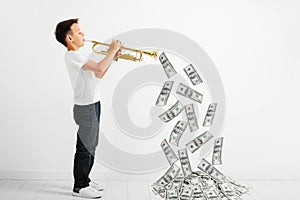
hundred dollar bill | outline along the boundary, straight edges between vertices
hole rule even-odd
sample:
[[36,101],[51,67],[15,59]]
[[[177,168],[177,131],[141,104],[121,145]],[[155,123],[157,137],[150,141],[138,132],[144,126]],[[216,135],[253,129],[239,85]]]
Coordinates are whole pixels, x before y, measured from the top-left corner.
[[189,64],[188,66],[184,68],[185,73],[186,73],[193,85],[195,85],[199,84],[203,82],[198,74],[192,64]]
[[199,136],[192,140],[188,143],[186,145],[190,152],[192,152],[192,153],[199,149],[201,147],[208,141],[213,138],[213,135],[208,131],[207,131],[203,133]]
[[161,144],[161,146],[168,161],[170,165],[174,163],[177,159],[178,161],[178,158],[173,150],[169,145],[166,139],[164,139]]
[[180,114],[183,109],[183,107],[181,103],[179,102],[181,101],[177,101],[171,108],[159,116],[160,119],[166,123],[173,119],[174,118],[178,115]]
[[217,104],[218,103],[211,103],[208,108],[203,124],[204,127],[208,127],[212,125],[216,110]]
[[222,181],[222,182],[218,184],[218,185],[221,190],[221,192],[227,196],[231,196],[235,195],[230,185],[227,181]]
[[206,200],[206,197],[204,195],[204,193],[203,193],[200,185],[193,185],[193,192],[192,199],[195,200]]
[[177,89],[176,93],[180,94],[181,95],[186,97],[199,103],[201,103],[203,98],[203,95],[198,92],[197,91],[192,89],[186,85],[185,85],[181,83],[180,83]]
[[178,174],[177,176],[172,183],[171,188],[172,189],[180,190],[183,180],[183,179],[178,177]]
[[223,182],[221,181],[225,179],[225,176],[214,167],[206,160],[203,158],[200,163],[197,167],[201,170],[205,172],[211,176],[212,178],[218,182]]
[[178,121],[171,133],[169,140],[169,144],[170,143],[174,145],[178,146],[179,142],[180,139],[187,126],[187,122],[183,121]]
[[223,138],[224,137],[221,137],[217,138],[214,142],[214,149],[213,153],[212,162],[213,165],[217,165],[222,164],[221,154],[222,154]]
[[230,183],[226,181],[222,181],[219,185],[218,183],[219,188],[220,188],[222,193],[228,198],[226,199],[235,200],[241,200],[240,196],[239,198],[240,195],[237,195],[237,194],[233,189]]
[[206,187],[208,188],[203,188],[203,192],[205,195],[207,200],[218,200],[220,199],[217,191],[214,187]]
[[156,105],[159,106],[163,106],[167,104],[167,101],[169,97],[174,81],[166,81],[164,84],[163,88],[162,89],[156,102]]
[[155,195],[159,194],[162,198],[165,198],[166,193],[166,189],[162,186],[156,183],[154,183],[150,186],[154,189],[152,190]]
[[187,186],[189,187],[185,187],[181,189],[180,196],[180,200],[190,200],[193,193],[193,187],[191,186]]
[[186,177],[192,174],[192,172],[190,162],[188,156],[187,149],[185,148],[183,149],[178,150],[179,157],[183,172],[185,177]]
[[168,59],[164,52],[159,56],[159,59],[161,63],[168,78],[169,78],[176,74],[177,73],[176,71]]
[[167,187],[171,182],[172,184],[173,179],[177,176],[180,170],[180,166],[179,168],[178,166],[174,164],[172,165],[171,165],[167,172],[157,181],[151,185],[155,194],[159,194],[162,198],[165,198],[166,196]]
[[178,198],[178,190],[174,189],[169,189],[171,190],[167,190],[166,197],[166,199],[170,200],[174,200],[172,199],[177,200]]
[[175,163],[173,164],[172,164],[168,170],[155,184],[159,186],[165,187],[175,179],[180,170],[180,166],[179,168]]
[[197,120],[195,113],[193,104],[188,104],[190,105],[186,105],[185,108],[186,115],[188,119],[188,123],[190,128],[190,131],[193,132],[199,129],[198,123]]
[[236,194],[240,196],[248,192],[250,192],[248,191],[252,188],[242,185],[229,177],[226,177],[226,179],[233,189],[233,190],[235,193]]

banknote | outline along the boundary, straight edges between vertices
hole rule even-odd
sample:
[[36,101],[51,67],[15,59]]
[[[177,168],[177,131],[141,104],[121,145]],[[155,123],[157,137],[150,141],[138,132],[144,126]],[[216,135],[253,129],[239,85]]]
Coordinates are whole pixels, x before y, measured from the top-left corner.
[[186,177],[192,174],[192,172],[190,162],[188,156],[187,149],[185,148],[183,149],[178,150],[179,157],[182,169],[185,177]]
[[213,138],[213,136],[211,132],[207,131],[206,131],[199,136],[187,143],[186,146],[189,150],[189,151],[193,153],[194,152],[204,145],[206,142]]
[[195,113],[193,104],[189,104],[185,106],[185,112],[188,120],[189,128],[190,126],[190,131],[193,132],[199,129],[198,123],[197,120]]
[[177,101],[172,107],[165,112],[160,115],[159,117],[162,121],[166,123],[173,119],[181,113],[183,109],[183,105],[179,102],[181,101]]
[[212,163],[213,165],[217,165],[222,164],[222,153],[223,141],[223,137],[221,137],[217,138],[214,142],[214,148],[213,152]]
[[189,64],[188,66],[184,68],[185,73],[186,73],[193,85],[195,85],[199,84],[203,82],[195,69],[192,64]]
[[212,125],[216,110],[217,104],[218,103],[211,103],[208,108],[203,124],[204,127],[208,127]]
[[207,200],[218,200],[220,199],[217,191],[216,188],[212,187],[206,187],[208,188],[204,188],[202,189],[204,194],[205,194]]
[[164,52],[162,53],[161,53],[159,57],[160,63],[161,63],[166,74],[168,78],[172,77],[173,76],[177,73],[173,66],[169,60]]
[[185,187],[181,189],[180,195],[180,199],[185,200],[190,200],[193,193],[193,187],[191,186],[187,186],[189,187]]
[[176,164],[172,164],[168,170],[156,183],[157,186],[160,186],[165,187],[175,179],[180,170],[180,166],[179,168]]
[[235,194],[229,183],[226,181],[222,181],[222,182],[218,184],[222,192],[225,196],[231,196],[235,195]]
[[205,172],[211,176],[212,178],[218,182],[222,182],[222,180],[226,177],[214,167],[206,160],[203,158],[197,167],[201,170]]
[[168,200],[174,200],[172,199],[177,200],[179,195],[179,191],[175,189],[169,189],[171,190],[167,190],[166,197]]
[[180,83],[177,89],[176,93],[177,93],[190,99],[199,103],[201,103],[203,98],[203,95],[184,84],[182,83]]
[[178,161],[178,158],[173,150],[168,143],[166,139],[165,139],[161,142],[161,146],[168,161],[170,165],[173,164],[177,159]]
[[195,200],[207,200],[202,190],[200,185],[193,185],[193,190],[192,199]]
[[187,122],[183,121],[178,121],[174,128],[173,129],[170,135],[169,142],[169,143],[177,146],[179,145],[179,141],[181,137],[187,126]]
[[166,81],[164,84],[164,85],[160,93],[158,99],[157,97],[156,105],[159,106],[163,106],[167,104],[167,101],[169,97],[170,93],[171,92],[174,81]]

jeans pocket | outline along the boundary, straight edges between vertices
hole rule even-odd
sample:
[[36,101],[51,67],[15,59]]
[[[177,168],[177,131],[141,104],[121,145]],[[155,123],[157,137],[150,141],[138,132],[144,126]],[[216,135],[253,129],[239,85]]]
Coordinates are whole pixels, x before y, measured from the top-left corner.
[[75,105],[73,110],[74,114],[74,119],[77,125],[90,126],[92,126],[93,117],[93,113],[90,106],[81,106]]

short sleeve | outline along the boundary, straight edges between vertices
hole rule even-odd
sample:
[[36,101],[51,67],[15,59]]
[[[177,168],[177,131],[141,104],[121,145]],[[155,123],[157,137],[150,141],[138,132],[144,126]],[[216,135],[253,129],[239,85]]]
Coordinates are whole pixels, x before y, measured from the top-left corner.
[[84,55],[78,52],[72,52],[74,53],[70,54],[69,61],[71,66],[77,69],[80,69],[87,61],[87,57]]

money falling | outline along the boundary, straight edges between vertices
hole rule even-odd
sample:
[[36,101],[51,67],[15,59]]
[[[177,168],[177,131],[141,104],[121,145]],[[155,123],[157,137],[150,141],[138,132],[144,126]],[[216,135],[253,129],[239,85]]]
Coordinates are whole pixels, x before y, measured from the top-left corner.
[[187,122],[183,121],[178,121],[174,128],[173,129],[170,135],[169,142],[171,144],[178,146],[179,142],[180,139],[187,126]]
[[177,101],[171,108],[159,116],[159,117],[162,121],[166,123],[173,119],[177,116],[182,112],[183,108],[182,103],[181,105],[180,101]]
[[168,161],[170,165],[174,163],[177,159],[178,161],[178,158],[173,150],[169,145],[166,140],[167,139],[164,139],[161,144],[161,146]]
[[188,157],[187,149],[183,148],[185,149],[182,149],[178,150],[179,157],[183,172],[185,177],[190,175],[192,172],[190,163]]
[[218,103],[211,103],[208,108],[203,124],[204,127],[208,127],[212,125],[216,110],[217,104]]
[[203,95],[187,86],[181,83],[180,83],[177,89],[177,92],[176,93],[186,97],[190,99],[199,103],[201,103],[203,98]]
[[160,63],[161,63],[166,74],[168,78],[172,77],[173,76],[177,73],[173,66],[172,65],[167,57],[164,52],[159,56]]
[[156,102],[156,105],[159,106],[163,106],[167,104],[167,101],[169,97],[170,93],[171,92],[174,81],[166,81],[164,84],[164,85],[162,89]]
[[[200,162],[197,167],[199,171],[193,171],[189,159],[189,152],[194,153],[214,137],[208,130],[186,144],[186,148],[178,150],[178,157],[165,138],[162,142],[161,146],[170,166],[166,173],[151,185],[155,194],[166,200],[242,200],[242,196],[249,192],[250,188],[242,185],[220,172],[214,165],[218,165],[222,164],[223,137],[217,138],[214,142],[214,149],[212,157],[212,164],[203,158]],[[179,120],[173,129],[168,142],[178,147],[180,139],[188,124],[191,132],[198,130],[199,128],[193,104],[189,104],[184,106],[178,101],[170,108],[159,116],[162,121],[166,123],[178,116],[184,108],[187,119],[187,122]],[[202,103],[203,95],[185,84],[180,83],[177,89],[176,93],[192,100],[198,103]],[[166,81],[156,102],[157,107],[166,105],[173,86],[174,81]],[[168,78],[172,77],[177,73],[164,52],[158,57]],[[217,103],[211,103],[209,106],[203,122],[203,127],[210,127],[213,123],[216,111]],[[193,85],[197,85],[203,82],[192,64],[183,69]]]
[[213,152],[212,163],[213,165],[217,165],[222,164],[221,156],[222,152],[223,141],[223,137],[219,137],[221,138],[217,138],[214,143],[214,148]]
[[186,105],[185,108],[186,115],[188,119],[188,123],[190,128],[190,131],[193,132],[199,129],[198,122],[197,124],[197,119],[195,113],[193,104],[188,104],[190,105]]
[[198,74],[192,64],[189,64],[188,66],[184,68],[185,73],[186,73],[190,80],[193,85],[195,85],[199,84],[203,82]]
[[194,153],[197,150],[201,147],[208,141],[212,138],[213,138],[213,135],[209,132],[207,131],[205,132],[199,136],[187,143],[186,145],[190,152]]

